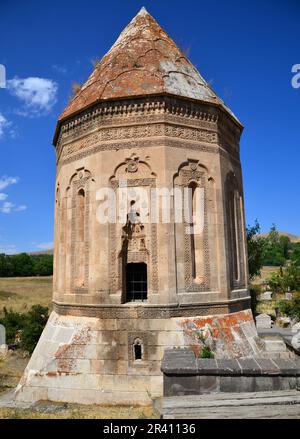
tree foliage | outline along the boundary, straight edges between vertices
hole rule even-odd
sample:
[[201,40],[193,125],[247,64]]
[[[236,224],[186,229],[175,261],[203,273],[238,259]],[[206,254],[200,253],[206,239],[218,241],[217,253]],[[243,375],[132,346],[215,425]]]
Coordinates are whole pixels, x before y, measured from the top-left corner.
[[248,226],[246,231],[247,233],[248,257],[249,271],[249,276],[251,280],[256,276],[260,276],[261,269],[264,264],[264,254],[265,242],[264,238],[259,236],[260,226],[256,219],[254,226]]
[[293,248],[289,236],[281,236],[277,230],[275,225],[273,224],[267,236],[264,240],[265,244],[264,253],[264,265],[276,266],[280,266],[284,265],[289,256],[289,251]]
[[281,267],[277,272],[273,273],[267,281],[268,284],[271,290],[278,293],[284,293],[288,291],[294,292],[296,291],[300,291],[300,267],[294,262],[288,262],[285,267]]
[[0,254],[0,277],[15,277],[38,276],[48,276],[53,274],[53,255],[49,254],[30,255],[26,253],[23,253],[15,255],[10,255]]

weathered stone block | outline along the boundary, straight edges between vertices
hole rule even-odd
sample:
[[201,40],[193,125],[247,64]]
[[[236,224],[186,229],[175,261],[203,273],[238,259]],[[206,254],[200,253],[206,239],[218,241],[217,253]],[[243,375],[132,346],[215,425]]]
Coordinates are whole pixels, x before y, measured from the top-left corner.
[[199,376],[194,375],[184,376],[177,377],[176,375],[164,376],[164,396],[170,396],[193,395],[198,395],[200,392],[200,383]]
[[221,376],[223,374],[230,375],[240,375],[241,373],[241,368],[237,360],[229,359],[220,359],[222,360],[217,360],[218,372]]
[[214,359],[197,359],[196,361],[197,365],[197,369],[200,376],[205,375],[212,375],[219,374],[218,364],[216,360]]
[[275,362],[270,359],[256,359],[256,360],[258,364],[261,369],[261,374],[264,375],[279,375],[280,371],[278,367]]
[[261,375],[261,368],[255,359],[250,358],[248,359],[238,359],[238,362],[241,368],[241,373],[244,375]]
[[200,375],[200,394],[213,393],[219,392],[220,390],[220,377],[218,376],[204,375]]
[[197,366],[196,359],[194,354],[191,350],[187,349],[174,349],[172,350],[166,350],[165,355],[162,362],[162,371],[167,374],[174,374],[181,373],[193,375],[197,373]]
[[274,379],[277,377],[260,376],[259,377],[255,377],[255,390],[256,392],[265,391],[270,391],[275,390],[274,387]]

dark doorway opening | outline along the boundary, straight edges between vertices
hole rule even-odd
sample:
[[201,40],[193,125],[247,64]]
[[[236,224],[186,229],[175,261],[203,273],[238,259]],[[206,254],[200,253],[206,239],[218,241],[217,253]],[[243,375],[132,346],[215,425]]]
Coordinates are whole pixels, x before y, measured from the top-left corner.
[[147,265],[144,263],[130,263],[126,265],[126,302],[143,301],[147,300]]

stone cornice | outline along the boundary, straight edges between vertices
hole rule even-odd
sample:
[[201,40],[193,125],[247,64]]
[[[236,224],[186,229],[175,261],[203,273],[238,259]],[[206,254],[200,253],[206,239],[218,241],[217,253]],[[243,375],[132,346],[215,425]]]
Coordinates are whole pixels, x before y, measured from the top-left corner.
[[221,116],[222,121],[226,119],[230,125],[234,125],[234,130],[242,131],[242,127],[233,122],[219,107],[212,104],[203,103],[199,101],[187,100],[166,95],[161,96],[153,96],[137,99],[131,99],[101,102],[69,118],[65,121],[59,123],[54,138],[54,144],[58,146],[62,139],[71,136],[77,136],[78,131],[85,132],[90,130],[93,125],[114,125],[119,123],[123,125],[130,122],[133,117],[138,122],[139,117],[142,121],[147,116],[153,117],[162,116],[176,116],[176,118],[184,118],[184,123],[188,123],[188,121],[192,124],[201,122],[203,126],[209,127],[217,124]]
[[54,300],[53,303],[54,310],[60,315],[67,315],[93,317],[104,319],[129,319],[133,318],[148,319],[159,319],[175,317],[186,317],[198,315],[199,316],[215,314],[225,314],[238,311],[244,309],[246,304],[250,303],[250,297],[247,297],[236,300],[226,300],[214,303],[203,303],[203,304],[179,306],[170,304],[171,305],[126,306],[127,305],[96,305],[70,304],[60,303]]

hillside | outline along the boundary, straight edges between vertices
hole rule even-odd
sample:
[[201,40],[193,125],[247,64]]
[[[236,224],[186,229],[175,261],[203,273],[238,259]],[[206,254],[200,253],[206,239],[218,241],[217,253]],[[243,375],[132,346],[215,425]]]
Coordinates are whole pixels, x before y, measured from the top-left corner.
[[[280,237],[281,236],[286,236],[290,238],[291,242],[295,243],[300,242],[300,236],[295,235],[287,232],[282,231],[278,231]],[[265,234],[260,234],[259,236],[263,237],[267,237],[268,235],[268,233],[263,233]]]

